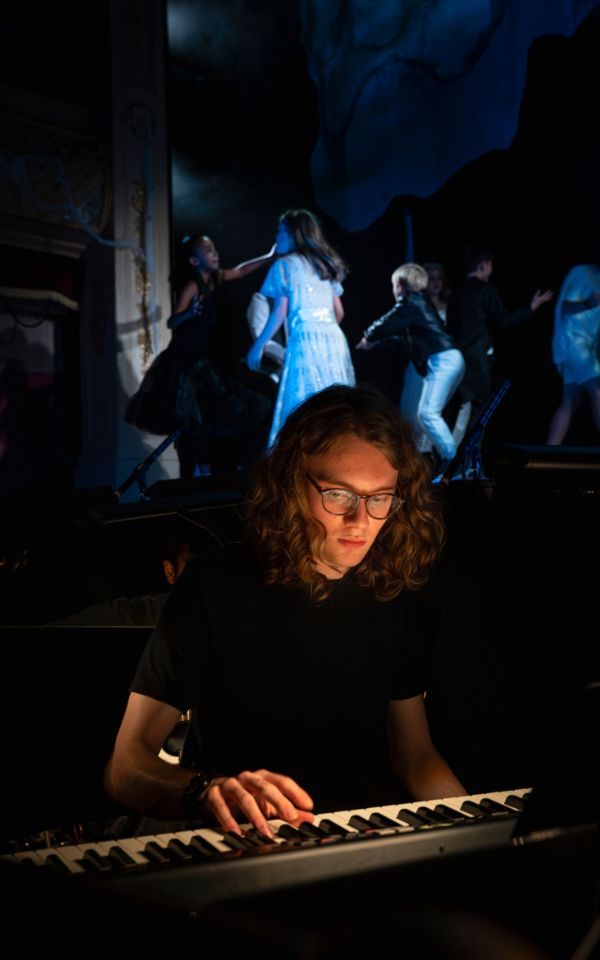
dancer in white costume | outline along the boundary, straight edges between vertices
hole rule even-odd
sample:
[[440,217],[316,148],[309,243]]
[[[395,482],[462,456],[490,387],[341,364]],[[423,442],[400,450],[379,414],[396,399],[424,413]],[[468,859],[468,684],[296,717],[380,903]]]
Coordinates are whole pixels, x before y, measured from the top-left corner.
[[547,445],[560,445],[567,433],[573,416],[580,404],[584,391],[589,395],[592,407],[592,414],[596,428],[600,433],[600,270],[594,263],[574,266],[564,280],[556,305],[554,334],[552,343],[553,359],[563,380],[563,397],[550,422]]
[[343,291],[342,283],[346,270],[341,259],[325,240],[316,217],[307,210],[288,210],[280,218],[276,241],[279,258],[271,268],[260,291],[273,302],[267,323],[248,353],[247,361],[250,369],[259,370],[265,346],[285,321],[289,338],[268,444],[271,448],[289,413],[310,396],[333,384],[355,385],[355,376],[347,340],[340,327],[344,314],[341,298]]

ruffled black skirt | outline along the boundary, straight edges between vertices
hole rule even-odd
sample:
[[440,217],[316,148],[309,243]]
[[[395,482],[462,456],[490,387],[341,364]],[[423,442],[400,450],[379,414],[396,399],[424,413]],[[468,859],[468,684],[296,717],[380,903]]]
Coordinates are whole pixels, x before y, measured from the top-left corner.
[[266,397],[216,370],[206,358],[199,358],[187,363],[182,363],[180,351],[173,349],[173,342],[157,356],[146,373],[139,388],[127,403],[124,420],[140,429],[160,435],[167,435],[180,428],[197,437],[232,436],[254,431],[258,425],[269,423],[272,413],[272,405]]

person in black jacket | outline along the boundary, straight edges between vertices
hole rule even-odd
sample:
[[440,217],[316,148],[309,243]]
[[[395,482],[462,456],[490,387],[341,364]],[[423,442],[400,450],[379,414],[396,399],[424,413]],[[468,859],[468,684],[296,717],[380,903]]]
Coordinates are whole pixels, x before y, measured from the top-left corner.
[[400,342],[407,357],[412,361],[417,372],[423,376],[423,387],[416,412],[417,442],[419,449],[425,450],[428,437],[439,458],[441,471],[455,457],[457,444],[442,414],[443,410],[461,381],[465,367],[463,357],[454,340],[447,332],[435,308],[426,293],[428,274],[422,266],[407,262],[392,273],[392,283],[397,302],[394,308],[370,325],[357,345],[357,349],[369,349],[378,342],[392,338]]
[[498,329],[511,327],[530,317],[539,307],[553,298],[552,290],[536,290],[528,306],[509,311],[505,307],[497,288],[489,282],[494,267],[494,257],[492,253],[481,248],[471,247],[465,253],[466,279],[450,296],[447,311],[447,330],[455,339],[464,356],[466,367],[465,374],[459,388],[458,395],[462,404],[471,403],[470,417],[465,420],[461,431],[453,430],[458,444],[467,430],[477,422],[493,390],[493,337]]

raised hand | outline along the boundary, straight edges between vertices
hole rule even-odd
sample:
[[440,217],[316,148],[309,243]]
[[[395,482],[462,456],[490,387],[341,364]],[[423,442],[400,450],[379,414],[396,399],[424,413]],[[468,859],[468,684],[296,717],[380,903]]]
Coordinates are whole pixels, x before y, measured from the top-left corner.
[[541,306],[552,299],[554,295],[552,290],[541,291],[542,290],[537,289],[530,303],[530,310],[535,311]]

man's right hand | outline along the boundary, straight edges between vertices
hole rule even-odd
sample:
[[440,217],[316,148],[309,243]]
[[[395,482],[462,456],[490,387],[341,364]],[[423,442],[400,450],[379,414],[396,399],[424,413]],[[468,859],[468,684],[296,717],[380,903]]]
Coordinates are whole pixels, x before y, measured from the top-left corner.
[[530,303],[530,309],[533,313],[535,311],[544,304],[552,299],[554,295],[552,290],[542,291],[538,289],[535,293]]
[[273,833],[267,821],[274,818],[282,819],[294,825],[313,819],[313,800],[292,778],[262,769],[255,771],[245,771],[232,777],[215,777],[201,798],[203,809],[214,817],[225,832],[242,833],[239,823],[232,815],[231,808],[237,808],[246,820],[263,836],[273,838]]

